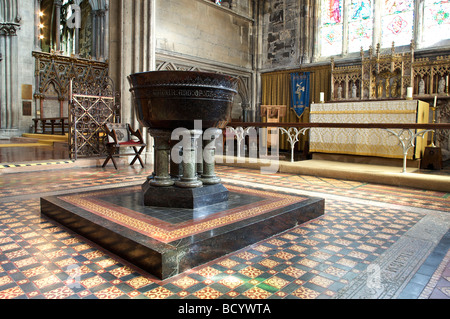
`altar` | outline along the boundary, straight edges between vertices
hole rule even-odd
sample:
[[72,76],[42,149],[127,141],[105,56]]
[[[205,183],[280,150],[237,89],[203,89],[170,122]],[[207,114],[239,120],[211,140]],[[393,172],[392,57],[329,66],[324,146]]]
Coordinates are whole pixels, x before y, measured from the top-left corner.
[[[378,101],[342,102],[334,103],[316,103],[310,105],[310,123],[402,123],[406,124],[421,123],[429,123],[429,104],[418,100],[380,100]],[[384,129],[316,128],[312,128],[310,134],[310,153],[317,153],[340,154],[371,156],[390,158],[403,158],[403,151],[397,138]],[[427,144],[427,133],[422,140],[421,136],[416,139],[415,148],[411,148],[408,153],[407,159],[420,159]]]

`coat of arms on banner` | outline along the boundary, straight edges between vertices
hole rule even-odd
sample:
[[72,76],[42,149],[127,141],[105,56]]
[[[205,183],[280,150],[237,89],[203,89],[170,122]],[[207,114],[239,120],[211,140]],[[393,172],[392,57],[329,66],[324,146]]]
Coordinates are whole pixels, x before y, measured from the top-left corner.
[[309,107],[310,91],[310,72],[305,72],[301,74],[297,73],[291,73],[291,90],[292,88],[291,108],[295,111],[296,115],[300,118],[304,112],[305,108]]

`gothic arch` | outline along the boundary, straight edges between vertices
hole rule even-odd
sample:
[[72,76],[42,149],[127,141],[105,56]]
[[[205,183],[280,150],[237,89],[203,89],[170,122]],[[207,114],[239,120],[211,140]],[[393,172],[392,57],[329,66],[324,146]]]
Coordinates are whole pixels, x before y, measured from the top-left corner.
[[48,95],[46,93],[50,91],[53,85],[54,90],[57,95],[58,99],[64,99],[64,98],[62,94],[62,89],[60,83],[54,79],[49,79],[42,87],[42,92],[43,96],[44,96]]

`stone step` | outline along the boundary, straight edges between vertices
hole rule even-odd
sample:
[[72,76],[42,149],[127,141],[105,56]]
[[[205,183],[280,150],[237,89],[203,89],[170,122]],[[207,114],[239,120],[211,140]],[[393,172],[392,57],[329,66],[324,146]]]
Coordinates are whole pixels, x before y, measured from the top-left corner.
[[23,136],[22,137],[28,138],[32,138],[37,139],[41,141],[45,140],[58,141],[68,141],[68,134],[62,135],[43,134],[25,133],[21,135]]
[[36,138],[30,137],[25,137],[21,136],[23,137],[11,137],[10,142],[13,143],[21,144],[22,143],[37,143],[40,141]]

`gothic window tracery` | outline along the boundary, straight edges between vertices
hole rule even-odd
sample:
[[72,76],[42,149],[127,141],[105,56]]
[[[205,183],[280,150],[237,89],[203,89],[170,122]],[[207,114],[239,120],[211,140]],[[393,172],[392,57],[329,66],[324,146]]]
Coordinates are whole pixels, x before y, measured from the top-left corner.
[[348,52],[359,52],[361,47],[369,47],[372,43],[372,37],[374,25],[374,10],[373,1],[366,1],[352,0],[350,4],[349,22],[348,31],[349,29],[348,40]]
[[450,36],[448,32],[450,25],[450,4],[448,0],[443,1],[431,0],[383,0],[379,1],[371,0],[321,0],[320,8],[318,40],[319,46],[318,51],[321,57],[325,57],[358,53],[361,49],[368,50],[370,46],[374,46],[379,43],[382,48],[390,48],[394,42],[396,47],[409,45],[413,40],[419,49],[434,46],[441,46],[450,44]]
[[381,45],[383,49],[391,46],[393,42],[397,45],[408,45],[414,37],[414,0],[385,0],[383,3],[381,21]]
[[337,55],[342,53],[343,28],[343,0],[322,0],[321,6],[322,10],[321,21],[321,55],[324,56],[333,55]]
[[441,34],[445,32],[447,34],[450,27],[450,3],[448,0],[444,1],[425,0],[424,7],[423,23],[424,27],[422,39],[426,46],[431,46],[437,44],[441,44],[438,42],[442,41]]

